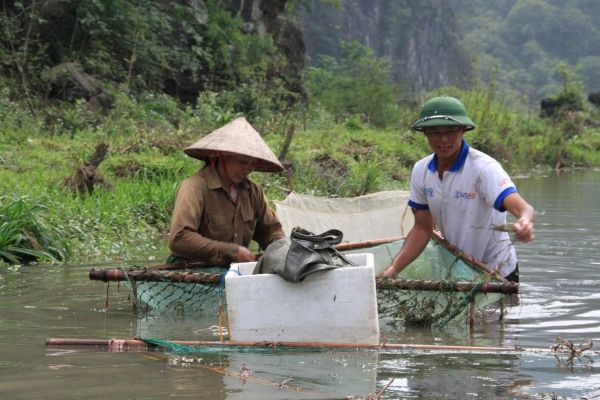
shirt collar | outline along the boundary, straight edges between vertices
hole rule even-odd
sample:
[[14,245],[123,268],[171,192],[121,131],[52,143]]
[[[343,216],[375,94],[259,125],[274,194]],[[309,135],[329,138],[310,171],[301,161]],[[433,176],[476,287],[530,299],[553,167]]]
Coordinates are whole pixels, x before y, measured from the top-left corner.
[[[203,173],[206,180],[207,186],[210,189],[218,189],[223,187],[221,180],[217,171],[216,166],[211,165],[207,165],[202,169]],[[246,177],[238,186],[238,190],[246,188],[248,183]]]
[[[448,170],[448,171],[452,172],[456,172],[460,170],[464,166],[470,147],[465,139],[462,142],[461,149],[459,155],[453,164]],[[437,172],[438,168],[438,157],[434,154],[432,159],[428,165],[428,169],[432,172]]]

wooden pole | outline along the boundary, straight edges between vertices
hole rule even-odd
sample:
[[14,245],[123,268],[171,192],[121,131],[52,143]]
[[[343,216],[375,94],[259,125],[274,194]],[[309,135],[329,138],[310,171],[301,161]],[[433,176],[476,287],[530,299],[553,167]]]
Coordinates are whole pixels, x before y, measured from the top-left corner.
[[[150,270],[134,270],[126,271],[116,268],[108,268],[104,269],[92,268],[89,272],[89,276],[91,280],[98,280],[106,282],[111,281],[123,281],[127,280],[153,282],[195,283],[217,285],[221,283],[222,275],[217,273],[191,272],[185,272]],[[440,281],[405,279],[396,279],[377,277],[376,282],[377,288],[408,290],[469,292],[479,284],[479,282],[463,281]],[[500,293],[509,294],[518,293],[519,285],[515,283],[486,282],[481,285],[480,292],[485,293]]]
[[[469,255],[452,245],[436,231],[432,231],[432,238],[438,243],[443,246],[453,254],[468,264],[492,276],[501,282],[505,283],[509,282],[492,268],[484,263]],[[345,251],[371,247],[406,239],[404,236],[386,238],[336,244],[335,249],[339,251]],[[139,270],[182,270],[209,267],[215,267],[204,262],[196,261],[168,264],[150,265]],[[125,275],[116,272],[112,272],[102,275],[101,270],[95,267],[90,270],[90,279],[107,281],[110,280],[125,280]],[[135,268],[129,268],[128,273],[135,270]],[[117,279],[116,276],[122,276],[122,278]]]
[[340,251],[344,251],[357,249],[371,247],[384,244],[406,239],[403,235],[398,237],[393,237],[354,242],[342,243],[334,246],[336,250]]
[[175,263],[169,264],[154,265],[143,267],[147,269],[158,270],[182,270],[186,269],[205,268],[215,267],[212,265],[210,265],[204,262],[197,261],[195,262],[190,261],[188,262]]
[[[440,291],[469,292],[481,283],[480,282],[472,281],[437,281],[425,280],[403,279],[396,279],[377,277],[376,280],[377,288],[395,288],[405,290]],[[484,293],[498,293],[509,294],[518,293],[519,289],[519,284],[510,282],[503,283],[499,282],[484,282],[481,286],[479,292]]]
[[[224,341],[210,341],[196,340],[192,341],[172,340],[171,343],[188,346],[225,348],[234,347],[250,347],[271,349],[275,350],[279,347],[294,348],[331,349],[361,349],[384,350],[398,350],[413,351],[417,350],[430,351],[467,352],[514,353],[524,350],[517,348],[482,346],[438,345],[392,343],[370,344],[329,342],[272,342],[268,341],[256,342]],[[103,347],[113,351],[123,351],[131,349],[146,350],[158,347],[137,338],[123,339],[92,339],[46,338],[46,346],[88,346]]]
[[486,264],[478,260],[472,256],[465,253],[453,245],[449,243],[446,239],[442,237],[440,233],[436,231],[432,231],[432,239],[438,243],[442,245],[449,251],[457,257],[468,264],[472,266],[477,268],[485,273],[489,274],[499,281],[503,283],[509,282],[503,277],[495,270]]
[[[339,251],[345,251],[350,250],[370,247],[382,244],[390,243],[396,241],[405,239],[405,237],[389,237],[391,238],[386,238],[355,242],[341,243],[334,247]],[[213,265],[207,264],[206,262],[196,261],[187,261],[187,262],[151,265],[142,268],[149,270],[180,270],[200,268],[205,268],[216,267]],[[260,254],[256,254],[257,258]],[[134,269],[134,267],[128,269]]]
[[191,272],[184,272],[157,270],[140,269],[128,270],[127,271],[117,268],[106,268],[102,269],[94,267],[90,269],[89,274],[90,280],[99,280],[104,282],[113,281],[123,281],[127,280],[140,281],[163,282],[188,283],[198,283],[218,285],[222,276],[221,274],[217,273]]

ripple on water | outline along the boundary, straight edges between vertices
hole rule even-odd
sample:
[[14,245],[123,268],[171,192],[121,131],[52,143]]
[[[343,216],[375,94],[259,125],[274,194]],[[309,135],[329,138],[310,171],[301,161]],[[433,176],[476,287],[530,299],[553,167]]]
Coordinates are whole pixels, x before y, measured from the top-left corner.
[[551,389],[570,389],[591,390],[593,387],[600,388],[600,374],[592,374],[584,380],[578,377],[572,377],[566,376],[562,379],[551,383],[546,386]]
[[600,318],[600,310],[590,310],[579,315],[582,317],[596,317]]
[[568,327],[572,328],[576,326],[585,325],[590,325],[598,329],[598,324],[600,324],[600,321],[580,320],[561,320],[559,321],[541,321],[534,324],[520,324],[520,327],[537,328],[549,328]]

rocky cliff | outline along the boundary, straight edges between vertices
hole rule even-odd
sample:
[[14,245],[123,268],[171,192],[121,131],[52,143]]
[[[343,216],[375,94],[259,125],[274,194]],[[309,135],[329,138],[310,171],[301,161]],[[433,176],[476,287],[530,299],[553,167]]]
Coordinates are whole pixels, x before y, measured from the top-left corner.
[[285,62],[277,64],[282,70],[272,71],[285,81],[288,89],[299,94],[301,98],[305,97],[301,76],[305,61],[306,51],[303,33],[296,24],[284,15],[287,0],[227,0],[229,8],[233,13],[238,15],[245,21],[247,30],[259,34],[267,34],[271,36],[285,58]]
[[443,0],[342,0],[340,8],[329,6],[326,1],[316,0],[312,7],[305,9],[301,19],[308,55],[313,61],[321,54],[339,56],[340,42],[354,40],[373,49],[376,55],[391,61],[394,81],[405,83],[414,93],[449,84],[464,86],[470,82],[472,70],[468,54],[460,45],[460,30],[454,13],[448,2]]

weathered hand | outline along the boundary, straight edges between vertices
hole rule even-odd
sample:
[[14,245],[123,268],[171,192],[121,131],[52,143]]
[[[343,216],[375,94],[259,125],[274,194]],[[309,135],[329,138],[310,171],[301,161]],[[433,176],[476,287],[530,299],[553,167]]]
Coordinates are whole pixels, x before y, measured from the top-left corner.
[[243,246],[239,246],[238,249],[236,257],[236,261],[241,262],[249,262],[256,261],[256,256],[247,248]]

